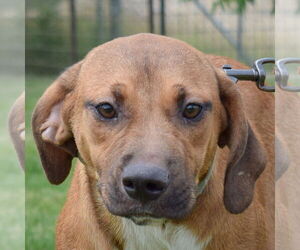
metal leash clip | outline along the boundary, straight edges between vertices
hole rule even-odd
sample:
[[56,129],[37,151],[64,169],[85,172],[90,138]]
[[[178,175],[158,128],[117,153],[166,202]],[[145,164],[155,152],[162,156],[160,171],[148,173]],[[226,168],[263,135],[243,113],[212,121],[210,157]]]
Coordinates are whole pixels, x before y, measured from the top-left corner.
[[235,83],[239,80],[248,80],[256,82],[257,87],[261,90],[263,91],[270,92],[274,92],[276,87],[272,86],[266,86],[265,83],[266,76],[266,72],[264,68],[264,64],[267,64],[271,63],[275,64],[275,59],[273,58],[263,58],[256,60],[254,63],[253,68],[249,69],[232,69],[232,65],[225,65],[222,67],[225,72],[231,80]]
[[284,90],[292,92],[298,92],[300,91],[300,87],[292,86],[288,86],[289,73],[287,68],[285,64],[296,63],[300,64],[300,58],[282,58],[284,59],[277,60],[276,63],[275,80],[279,87]]

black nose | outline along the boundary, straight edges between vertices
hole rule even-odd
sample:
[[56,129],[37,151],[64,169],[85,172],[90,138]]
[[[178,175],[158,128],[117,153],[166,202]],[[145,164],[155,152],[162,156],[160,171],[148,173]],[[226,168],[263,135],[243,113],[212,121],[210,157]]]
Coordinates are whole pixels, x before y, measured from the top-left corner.
[[157,199],[166,189],[169,183],[169,178],[168,171],[162,168],[144,165],[129,165],[124,169],[122,178],[122,182],[125,190],[128,195],[132,198],[140,201],[145,203],[146,202]]

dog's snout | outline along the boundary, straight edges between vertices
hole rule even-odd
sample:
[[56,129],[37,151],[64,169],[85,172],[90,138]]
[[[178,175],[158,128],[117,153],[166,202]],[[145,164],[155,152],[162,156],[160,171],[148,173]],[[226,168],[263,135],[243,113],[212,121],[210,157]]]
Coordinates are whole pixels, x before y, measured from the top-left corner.
[[154,200],[161,196],[163,192],[167,189],[169,182],[169,175],[167,170],[157,167],[150,166],[144,165],[128,165],[124,170],[122,177],[122,183],[125,190],[128,195],[132,198],[140,201],[144,203],[149,201]]

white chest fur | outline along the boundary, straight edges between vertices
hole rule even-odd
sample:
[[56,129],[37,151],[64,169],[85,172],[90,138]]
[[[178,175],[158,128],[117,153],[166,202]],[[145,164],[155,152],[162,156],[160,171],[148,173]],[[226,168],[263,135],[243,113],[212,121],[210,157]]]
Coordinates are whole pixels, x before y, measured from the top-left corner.
[[130,220],[126,219],[122,219],[125,241],[125,250],[185,250],[204,250],[209,241],[208,240],[201,242],[186,228],[182,226],[177,226],[167,223],[163,230],[162,226],[154,225],[139,226],[134,223]]

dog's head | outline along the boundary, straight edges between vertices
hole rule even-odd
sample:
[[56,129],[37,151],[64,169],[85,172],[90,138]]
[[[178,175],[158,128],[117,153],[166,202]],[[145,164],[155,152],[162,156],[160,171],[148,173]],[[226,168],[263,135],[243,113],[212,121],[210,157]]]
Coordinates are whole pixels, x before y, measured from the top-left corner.
[[163,218],[182,218],[190,212],[196,201],[199,187],[212,168],[217,148],[227,145],[230,150],[227,166],[225,182],[224,201],[226,208],[233,213],[240,213],[251,203],[254,185],[265,164],[264,154],[246,119],[241,98],[238,89],[220,70],[216,69],[207,61],[202,53],[184,43],[177,40],[155,35],[144,34],[114,40],[92,50],[85,59],[66,70],[48,89],[38,103],[33,116],[33,131],[44,169],[50,182],[56,184],[62,183],[70,171],[72,158],[78,156],[84,163],[91,182],[101,195],[103,202],[112,214],[129,217],[148,216]]

